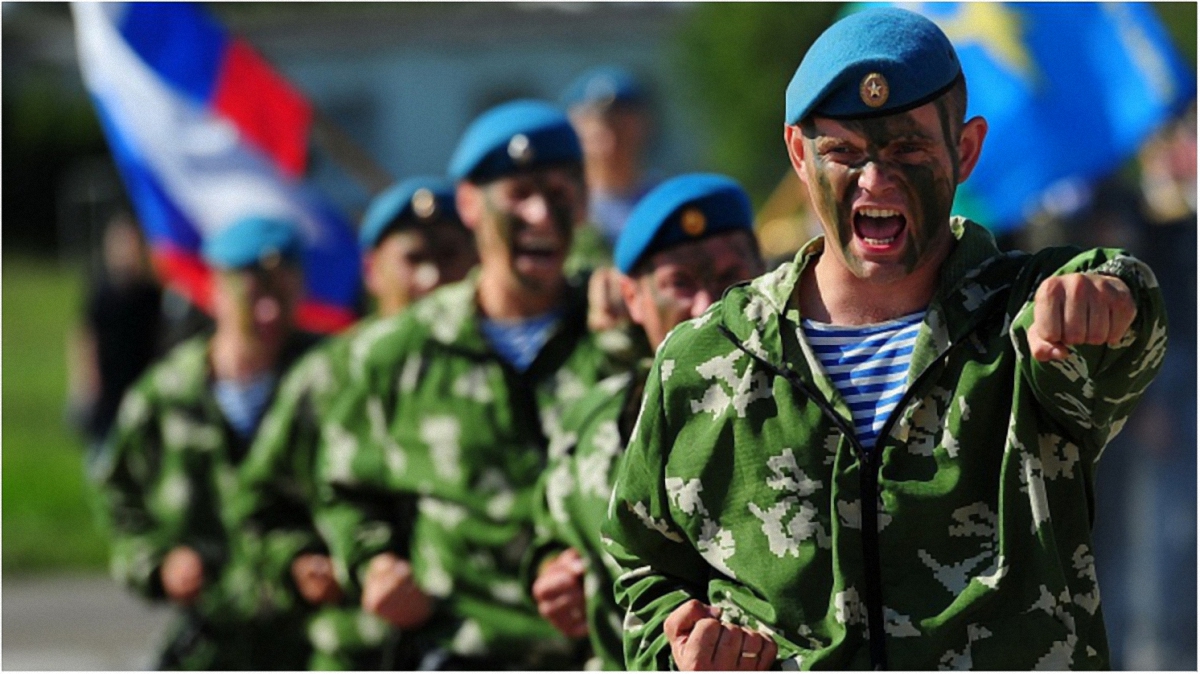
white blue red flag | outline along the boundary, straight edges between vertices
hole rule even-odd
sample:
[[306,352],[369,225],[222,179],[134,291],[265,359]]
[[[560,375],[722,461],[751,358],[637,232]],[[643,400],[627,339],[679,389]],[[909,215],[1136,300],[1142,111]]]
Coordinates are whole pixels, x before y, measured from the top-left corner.
[[240,218],[251,215],[286,218],[298,224],[305,243],[306,299],[299,309],[298,322],[304,328],[328,333],[352,323],[361,267],[355,235],[347,220],[303,181],[312,115],[311,105],[241,38],[231,35],[198,5],[190,3],[75,3],[73,9],[80,66],[115,161],[154,252],[155,263],[165,281],[207,311],[210,306],[210,274],[199,254],[202,241]]

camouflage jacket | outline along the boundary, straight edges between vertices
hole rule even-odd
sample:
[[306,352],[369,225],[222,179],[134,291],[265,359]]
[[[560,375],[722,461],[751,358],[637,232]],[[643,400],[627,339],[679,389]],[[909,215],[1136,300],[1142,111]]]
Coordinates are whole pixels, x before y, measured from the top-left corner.
[[591,647],[596,661],[589,664],[588,669],[624,670],[621,634],[622,612],[615,602],[612,589],[618,567],[600,544],[600,528],[605,518],[612,490],[611,484],[641,404],[641,395],[650,364],[647,358],[636,371],[615,375],[601,382],[565,414],[560,436],[552,438],[550,464],[539,483],[536,515],[536,544],[525,571],[525,586],[531,587],[543,561],[569,547],[579,552],[587,566],[584,582]]
[[[851,413],[804,338],[793,294],[803,270],[824,248],[819,238],[774,272],[734,288],[706,314],[675,329],[660,349],[648,382],[644,405],[619,474],[604,531],[609,551],[624,569],[616,582],[616,597],[624,608],[627,664],[636,669],[668,668],[672,660],[662,629],[664,617],[690,597],[724,608],[723,618],[772,633],[784,668],[1009,669],[1106,667],[1107,650],[1090,540],[1095,463],[1161,365],[1167,335],[1161,293],[1149,267],[1116,251],[1055,248],[1034,254],[999,252],[989,234],[976,224],[954,218],[956,248],[944,264],[913,354],[905,395],[881,431],[876,449],[865,453],[854,435]],[[1030,357],[1026,340],[1036,288],[1048,275],[1092,271],[1117,275],[1132,289],[1139,315],[1119,346],[1077,346],[1065,361],[1041,363]]]
[[[442,287],[362,341],[362,372],[352,369],[350,381],[325,428],[319,470],[325,484],[321,529],[331,547],[343,584],[359,592],[365,562],[384,549],[411,557],[419,585],[441,601],[437,615],[423,631],[458,655],[482,657],[517,667],[566,667],[575,647],[539,616],[519,581],[519,569],[532,540],[534,490],[547,458],[547,440],[559,427],[562,409],[611,372],[610,359],[587,330],[585,288],[570,286],[564,318],[528,370],[519,374],[493,351],[480,332],[476,298],[478,275],[473,273],[466,281]],[[386,514],[402,506],[405,498],[419,502],[411,536],[387,521]]]
[[307,630],[319,669],[377,669],[382,658],[381,647],[390,629],[381,619],[365,614],[354,597],[346,597],[341,604],[309,609],[296,590],[290,572],[292,561],[303,552],[328,553],[327,547],[317,532],[313,511],[317,499],[315,469],[320,441],[320,425],[346,381],[356,338],[369,334],[382,319],[367,318],[308,352],[287,374],[239,472],[241,487],[231,507],[231,516],[238,525],[242,546],[255,554],[261,591],[270,595],[281,606],[314,610]]
[[[211,623],[235,624],[252,619],[268,619],[281,613],[277,598],[261,591],[254,559],[240,544],[228,517],[231,500],[238,490],[237,468],[245,457],[250,443],[231,429],[212,393],[208,354],[209,336],[200,336],[181,343],[156,365],[126,394],[96,474],[101,503],[111,530],[111,569],[114,576],[146,597],[165,599],[160,577],[161,561],[171,549],[182,544],[195,549],[204,562],[206,583],[192,613]],[[275,372],[282,373],[313,341],[311,337],[298,335],[288,342]]]

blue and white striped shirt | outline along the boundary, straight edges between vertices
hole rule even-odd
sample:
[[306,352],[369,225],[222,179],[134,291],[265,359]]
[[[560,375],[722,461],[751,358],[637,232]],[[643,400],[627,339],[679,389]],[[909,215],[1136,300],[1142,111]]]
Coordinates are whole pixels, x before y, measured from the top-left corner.
[[925,310],[882,323],[855,327],[830,325],[804,319],[802,325],[806,337],[826,372],[851,410],[858,438],[865,448],[872,449],[884,423],[903,395],[917,335],[925,315]]

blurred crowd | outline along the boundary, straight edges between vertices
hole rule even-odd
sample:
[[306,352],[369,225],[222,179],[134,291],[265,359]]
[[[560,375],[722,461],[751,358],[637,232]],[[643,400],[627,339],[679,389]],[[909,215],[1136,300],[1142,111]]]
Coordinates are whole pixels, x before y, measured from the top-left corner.
[[[146,597],[178,605],[180,614],[157,663],[161,669],[621,669],[620,625],[606,624],[616,607],[595,586],[612,580],[601,558],[598,524],[609,501],[611,462],[632,431],[650,358],[672,327],[702,315],[728,287],[758,276],[796,252],[756,238],[749,200],[734,181],[707,173],[664,177],[644,165],[643,153],[653,129],[645,88],[627,71],[607,66],[581,75],[556,106],[519,100],[487,111],[465,131],[447,177],[410,177],[375,195],[360,224],[363,291],[371,313],[344,333],[319,339],[291,327],[303,273],[289,222],[243,220],[205,244],[204,257],[214,272],[211,318],[156,282],[143,236],[129,213],[115,215],[104,229],[101,264],[70,345],[72,417],[87,439],[87,465],[112,542],[112,575]],[[1000,244],[1028,250],[1059,244],[1123,248],[1147,263],[1162,280],[1171,333],[1163,370],[1098,465],[1093,518],[1097,569],[1114,669],[1193,669],[1196,665],[1196,121],[1194,108],[1148,141],[1132,169],[1090,188],[1066,210],[1039,215]]]

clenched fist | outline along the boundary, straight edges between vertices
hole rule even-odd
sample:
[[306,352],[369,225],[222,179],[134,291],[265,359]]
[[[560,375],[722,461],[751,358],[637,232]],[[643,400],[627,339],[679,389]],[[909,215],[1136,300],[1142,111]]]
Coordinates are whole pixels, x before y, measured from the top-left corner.
[[1123,281],[1116,277],[1098,274],[1076,273],[1048,278],[1039,287],[1035,295],[1034,320],[1027,333],[1031,355],[1038,361],[1061,360],[1068,356],[1068,347],[1081,344],[1117,344],[1125,335],[1137,314],[1131,291]]
[[343,595],[334,573],[332,561],[328,555],[313,553],[304,553],[294,559],[290,568],[293,580],[302,597],[311,604],[336,603],[340,601]]
[[193,603],[199,595],[204,583],[203,561],[195,550],[187,546],[177,546],[169,551],[162,563],[160,574],[164,590],[171,601],[185,605]]
[[745,671],[766,670],[773,664],[777,653],[777,646],[773,640],[763,634],[737,626],[720,622],[720,609],[709,606],[693,599],[680,606],[669,615],[664,624],[664,631],[668,639],[676,665],[682,671],[716,670],[726,671],[739,670]]
[[573,549],[568,549],[543,565],[532,587],[532,591],[539,613],[560,632],[571,639],[587,636],[588,628],[583,580],[586,567],[578,552]]
[[365,611],[379,616],[390,623],[402,629],[418,627],[427,621],[433,612],[433,600],[417,586],[409,562],[392,553],[383,553],[374,557],[369,564],[364,582],[361,605]]

